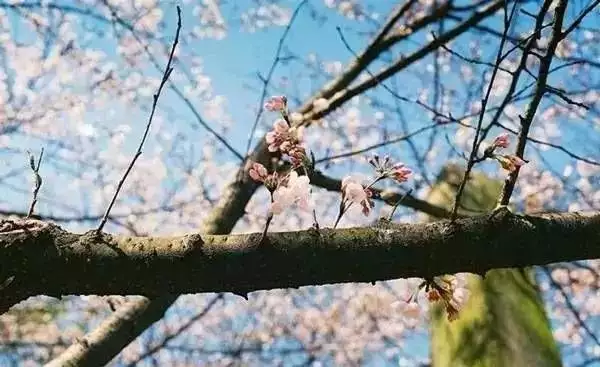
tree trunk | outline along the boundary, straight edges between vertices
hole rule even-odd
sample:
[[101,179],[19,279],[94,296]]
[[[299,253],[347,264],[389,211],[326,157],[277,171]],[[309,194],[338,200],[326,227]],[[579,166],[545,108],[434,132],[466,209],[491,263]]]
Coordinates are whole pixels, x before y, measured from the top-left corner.
[[[468,275],[468,281],[470,296],[460,313],[459,319],[453,322],[448,322],[444,310],[440,307],[431,307],[431,344],[432,366],[437,367],[487,366],[491,367],[508,366],[562,366],[558,348],[553,338],[550,325],[535,281],[534,272],[530,267],[526,269],[500,269],[488,271],[484,279],[478,275]],[[461,201],[460,213],[468,215],[480,211],[489,211],[493,209],[502,186],[502,182],[491,179],[481,173],[472,173]],[[450,164],[443,171],[429,196],[429,202],[450,208],[453,203],[456,190],[465,170]]]

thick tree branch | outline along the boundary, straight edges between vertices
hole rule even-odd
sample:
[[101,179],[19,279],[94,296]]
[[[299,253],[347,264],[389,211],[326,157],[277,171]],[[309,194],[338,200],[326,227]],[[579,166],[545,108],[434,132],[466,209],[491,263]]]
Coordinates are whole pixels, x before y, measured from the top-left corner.
[[[459,24],[445,33],[440,35],[432,41],[408,55],[401,58],[390,66],[366,80],[359,83],[352,87],[348,87],[333,96],[327,109],[309,112],[307,121],[319,120],[338,108],[346,102],[355,96],[363,93],[379,84],[388,78],[392,76],[418,61],[445,44],[471,29],[477,24],[493,14],[503,7],[504,1],[498,0],[492,2],[480,11],[475,13],[465,21]],[[364,65],[363,69],[367,67],[369,65]]]
[[[73,234],[51,224],[43,226],[0,233],[0,277],[14,279],[2,291],[2,299],[23,299],[35,295],[60,296],[74,294],[138,294],[153,297],[182,293],[231,292],[242,294],[257,290],[348,282],[362,282],[409,277],[425,277],[441,274],[461,272],[482,273],[493,268],[519,267],[600,257],[600,212],[527,215],[515,215],[504,209],[492,214],[460,219],[453,224],[447,221],[419,224],[384,224],[362,228],[309,230],[305,231],[269,233],[267,244],[259,245],[260,233],[236,235],[208,235],[194,234],[178,237],[129,237],[95,233]],[[434,274],[428,274],[428,269],[433,269]]]

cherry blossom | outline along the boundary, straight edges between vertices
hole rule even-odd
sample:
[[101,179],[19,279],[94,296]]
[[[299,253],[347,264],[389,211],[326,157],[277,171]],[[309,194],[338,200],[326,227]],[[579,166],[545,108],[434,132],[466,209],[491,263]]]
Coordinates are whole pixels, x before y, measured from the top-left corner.
[[271,111],[284,111],[286,107],[287,102],[287,98],[284,96],[272,96],[265,102],[264,107],[266,110]]
[[347,175],[342,181],[341,187],[342,191],[343,201],[350,204],[356,204],[361,205],[363,214],[367,217],[375,205],[371,199],[372,195],[372,191],[366,188],[352,177]]
[[267,189],[272,192],[279,186],[280,182],[280,178],[278,172],[273,172],[272,174],[268,174],[268,170],[262,164],[249,160],[246,165],[246,170],[249,176],[254,180],[258,182],[262,182]]
[[308,176],[299,176],[297,172],[291,171],[287,179],[287,183],[284,185],[280,185],[273,193],[273,201],[271,205],[271,212],[274,214],[280,214],[285,210],[296,204],[301,209],[307,211],[313,208],[312,207],[310,192],[311,190]]
[[301,143],[304,127],[290,127],[284,119],[277,119],[273,126],[273,130],[266,134],[266,141],[269,145],[267,149],[271,152],[275,152],[279,150],[285,153]]
[[508,148],[510,143],[509,139],[509,135],[506,133],[505,133],[498,135],[494,140],[492,144],[493,148]]
[[385,177],[390,178],[400,183],[406,182],[410,178],[412,171],[402,163],[392,163],[389,156],[387,155],[382,159],[375,153],[368,161],[375,169],[376,173],[381,177]]
[[267,170],[262,164],[250,161],[249,162],[249,166],[248,173],[252,179],[256,181],[263,182],[267,179],[268,175],[268,171]]
[[[162,58],[171,38],[173,9],[156,0],[81,0],[73,12],[59,7],[29,6],[24,1],[9,1],[10,6],[0,9],[0,45],[6,66],[0,68],[0,145],[5,211],[21,207],[29,199],[28,172],[20,173],[22,150],[48,147],[49,165],[43,165],[45,186],[38,213],[76,218],[102,213],[131,157],[129,151],[159,81],[148,56]],[[274,220],[273,228],[287,230],[305,229],[312,225],[310,216],[297,209],[313,208],[320,220],[341,202],[339,193],[311,191],[301,166],[306,166],[308,148],[319,158],[357,150],[410,133],[413,127],[437,121],[429,152],[422,135],[407,141],[417,144],[414,156],[407,143],[388,145],[389,152],[402,150],[400,157],[407,164],[388,162],[385,178],[401,184],[427,167],[430,180],[449,159],[470,152],[477,122],[475,117],[462,117],[464,110],[480,112],[480,75],[486,80],[492,68],[466,63],[439,47],[435,57],[424,57],[396,75],[401,85],[398,93],[423,105],[406,104],[407,130],[394,122],[397,112],[383,89],[361,93],[344,103],[344,93],[370,77],[365,68],[347,87],[329,94],[319,94],[319,87],[352,67],[351,54],[328,49],[329,42],[317,42],[303,32],[300,23],[291,23],[290,34],[294,36],[282,43],[281,60],[267,86],[270,94],[288,93],[288,98],[303,107],[309,95],[327,95],[287,116],[287,97],[280,94],[266,101],[264,109],[281,115],[266,140],[272,160],[248,161],[246,178],[264,184],[250,200],[245,217],[236,224],[235,232],[254,232],[262,228],[264,210],[271,205],[279,214]],[[197,364],[283,364],[287,355],[277,355],[275,346],[283,340],[302,348],[313,364],[335,363],[340,365],[366,364],[366,354],[376,354],[396,363],[406,350],[382,345],[385,338],[401,345],[406,334],[424,328],[418,317],[431,301],[443,302],[450,320],[460,316],[460,309],[468,297],[468,289],[452,279],[446,292],[433,287],[423,295],[423,302],[405,302],[402,294],[398,307],[389,306],[398,298],[394,291],[419,287],[403,280],[386,282],[393,292],[380,284],[346,284],[251,293],[249,302],[230,297],[178,338],[183,348],[211,348],[195,340],[215,340],[225,353],[206,353]],[[178,96],[160,107],[144,153],[128,180],[114,212],[115,221],[109,231],[136,235],[187,233],[198,230],[198,218],[203,218],[231,191],[230,180],[240,163],[204,130],[187,129],[194,118],[182,113]],[[253,64],[253,57],[244,57],[250,47],[259,44],[270,27],[288,25],[293,9],[263,1],[251,6],[217,0],[184,0],[183,48],[177,50],[178,62],[170,79],[210,127],[238,148],[239,132],[247,128],[236,113],[247,107],[255,110],[256,95],[248,99],[238,91],[230,100],[224,87],[232,83],[214,79],[207,71],[222,68],[243,76],[239,84],[252,85],[256,71],[268,69],[265,59]],[[106,297],[71,297],[59,300],[35,296],[0,317],[4,345],[17,345],[6,350],[7,358],[24,365],[42,365],[110,314]],[[598,165],[568,156],[522,170],[511,201],[517,210],[596,210],[600,205]],[[569,297],[585,323],[594,324],[600,314],[599,261],[552,265],[552,278],[562,286],[561,293],[541,281],[556,337],[568,353],[575,343],[575,357],[593,360],[600,355],[564,302]],[[584,135],[600,124],[600,118],[576,108],[548,91],[539,107],[528,137],[550,143],[597,162],[593,137]],[[586,61],[597,59],[598,33],[590,27],[571,39],[561,40],[553,64],[551,84],[573,100],[597,107],[599,96],[594,70]],[[382,1],[323,0],[326,6],[309,5],[317,23],[340,11],[347,18],[335,17],[343,30],[357,28],[349,44],[361,52],[360,39],[372,33],[388,13],[380,12]],[[187,321],[188,312],[201,309],[209,295],[183,296],[147,338],[139,338],[121,353],[118,363],[127,364]],[[445,3],[431,0],[414,1],[392,30],[398,39],[411,32],[420,19]],[[459,37],[447,47],[474,59],[486,59],[497,39],[478,32],[467,45]],[[346,181],[341,206],[355,205],[376,214],[368,181]],[[513,98],[500,112],[497,123],[517,132],[529,97]],[[500,70],[491,95],[498,96],[486,106],[484,128],[499,106],[513,75]],[[325,175],[343,177],[349,168],[363,169],[360,155],[319,166]],[[511,173],[527,162],[513,155],[488,155]],[[562,154],[556,148],[529,141],[527,147],[549,158]],[[159,364],[182,362],[165,347],[155,357]],[[509,134],[501,134],[489,143],[498,152],[509,147]],[[73,230],[89,231],[90,223],[78,219],[60,224]],[[507,56],[501,67],[515,71],[519,55],[519,48]],[[263,353],[244,352],[243,347],[229,341],[242,340],[247,347],[275,351],[271,360]],[[251,320],[248,330],[233,327],[222,320]],[[244,47],[232,47],[233,53],[225,43],[234,33]],[[541,34],[540,53],[548,46],[550,27]],[[371,73],[386,69],[388,61],[379,57]],[[539,58],[529,57],[526,71],[539,69]],[[569,4],[572,21],[579,13],[578,3]],[[315,111],[328,111],[321,121],[311,121]],[[427,186],[416,189],[415,196],[425,200]],[[215,39],[209,53],[203,45],[205,37]],[[436,70],[441,92],[430,84]],[[400,218],[412,221],[416,217],[412,209]],[[517,27],[524,39],[532,34],[525,27]],[[395,88],[392,77],[377,84]],[[358,226],[372,221],[359,215],[355,222]],[[265,45],[267,59],[272,57],[273,44]],[[289,163],[296,168],[295,173],[282,171]],[[300,124],[312,124],[305,137]],[[229,355],[227,347],[242,352]],[[234,60],[234,67],[219,60]],[[330,111],[329,106],[335,100],[337,109]],[[529,85],[522,73],[520,84]]]

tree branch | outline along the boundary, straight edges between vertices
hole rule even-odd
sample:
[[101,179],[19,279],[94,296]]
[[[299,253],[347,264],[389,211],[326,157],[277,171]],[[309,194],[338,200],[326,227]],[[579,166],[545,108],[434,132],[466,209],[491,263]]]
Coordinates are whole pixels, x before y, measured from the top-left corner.
[[13,277],[13,281],[2,290],[1,308],[7,310],[6,300],[20,300],[39,294],[57,297],[74,294],[139,294],[152,297],[186,293],[229,292],[240,294],[258,290],[349,282],[365,282],[410,277],[421,277],[460,272],[482,273],[493,268],[519,267],[600,257],[600,212],[527,215],[516,215],[503,208],[493,214],[459,219],[452,223],[446,221],[418,224],[380,224],[365,228],[330,229],[269,233],[266,244],[259,245],[261,234],[221,235],[190,234],[178,237],[137,237],[98,235],[93,231],[83,234],[70,233],[52,224],[25,229],[15,229],[0,234],[0,278]]
[[150,301],[146,298],[132,301],[124,305],[101,323],[96,329],[67,348],[61,355],[44,366],[46,367],[89,366],[97,366],[104,365],[116,354],[112,351],[120,351],[148,327],[163,317],[166,310],[176,300],[176,296],[167,295]]

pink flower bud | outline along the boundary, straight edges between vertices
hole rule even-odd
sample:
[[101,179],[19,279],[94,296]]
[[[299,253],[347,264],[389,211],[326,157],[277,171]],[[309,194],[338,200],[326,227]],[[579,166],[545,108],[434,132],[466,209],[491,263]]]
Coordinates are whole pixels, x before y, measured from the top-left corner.
[[407,166],[406,168],[404,164],[399,163],[395,165],[394,166],[392,172],[392,178],[398,182],[400,183],[405,182],[407,181],[412,173],[412,172]]
[[268,171],[267,170],[262,164],[254,162],[249,162],[248,167],[249,167],[248,172],[249,176],[254,180],[256,181],[263,182],[267,179],[268,175]]
[[289,127],[286,121],[282,119],[277,119],[274,123],[273,127],[275,132],[281,134],[285,133],[288,131]]
[[287,98],[284,96],[273,96],[268,99],[264,105],[264,108],[269,111],[281,111],[285,109],[287,101]]
[[508,147],[510,143],[509,139],[509,135],[507,133],[503,133],[503,134],[498,135],[494,140],[492,144],[493,147],[498,148],[508,148]]

